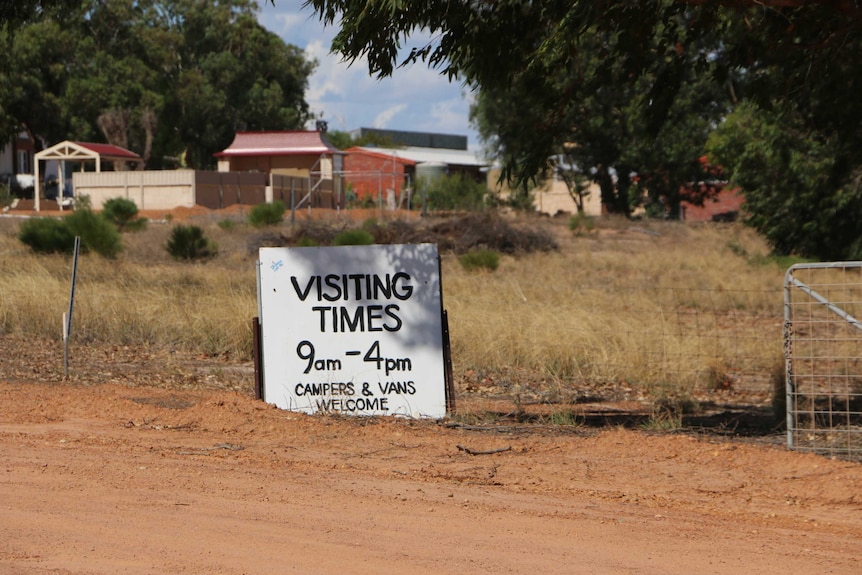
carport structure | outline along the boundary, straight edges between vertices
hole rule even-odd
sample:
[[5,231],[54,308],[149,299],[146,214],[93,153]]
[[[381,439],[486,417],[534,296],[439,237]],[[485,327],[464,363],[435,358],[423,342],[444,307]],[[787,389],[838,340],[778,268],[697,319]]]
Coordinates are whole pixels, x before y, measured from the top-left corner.
[[94,162],[96,172],[102,172],[102,162],[131,162],[136,164],[139,168],[143,166],[143,159],[137,154],[119,146],[107,144],[83,142],[75,142],[66,140],[35,154],[34,169],[35,184],[34,197],[34,211],[40,211],[41,182],[40,173],[40,161],[57,160],[59,167],[59,175],[58,204],[62,211],[62,196],[65,179],[63,171],[63,161]]

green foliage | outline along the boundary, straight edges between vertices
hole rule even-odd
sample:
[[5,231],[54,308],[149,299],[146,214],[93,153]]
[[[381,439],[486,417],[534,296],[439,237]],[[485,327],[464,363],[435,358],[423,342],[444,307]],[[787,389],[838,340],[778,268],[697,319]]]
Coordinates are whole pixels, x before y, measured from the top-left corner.
[[360,245],[370,245],[375,243],[375,238],[370,232],[365,229],[353,229],[349,230],[344,230],[336,235],[333,240],[333,245],[339,246]]
[[459,174],[452,175],[423,181],[420,185],[425,186],[425,192],[428,210],[478,210],[485,207],[485,198],[488,192],[487,187],[483,184]]
[[[755,101],[764,111],[773,108],[792,115],[791,122],[775,126],[793,138],[813,142],[818,156],[798,179],[807,180],[825,173],[831,185],[826,189],[819,185],[817,195],[830,197],[820,218],[798,220],[823,229],[835,209],[858,215],[856,181],[862,181],[862,50],[862,12],[831,2],[686,2],[674,1],[598,3],[585,0],[566,2],[530,2],[522,0],[453,3],[447,0],[309,0],[309,4],[322,21],[337,28],[332,48],[349,61],[363,59],[372,75],[387,77],[406,64],[422,62],[478,91],[480,113],[473,116],[487,145],[504,166],[503,175],[521,185],[546,172],[549,158],[570,152],[576,165],[602,189],[602,202],[610,211],[628,214],[646,191],[651,212],[676,218],[682,196],[679,184],[698,180],[705,136],[725,113],[727,102]],[[823,238],[794,238],[789,244],[806,244],[805,251],[857,253],[861,247],[852,236],[846,249],[837,249],[846,233],[843,228],[824,244]],[[401,60],[399,48],[421,30],[434,30],[434,36]],[[831,154],[835,161],[831,167],[820,163]]]
[[[503,177],[510,186],[523,190],[532,185],[534,176],[553,177],[564,183],[577,206],[582,207],[585,193],[591,181],[599,186],[602,203],[609,212],[629,215],[645,194],[659,217],[677,216],[686,184],[704,179],[705,167],[700,161],[707,136],[729,104],[727,95],[709,74],[699,72],[697,60],[676,62],[674,72],[680,85],[672,98],[662,105],[662,122],[653,119],[649,101],[651,87],[665,71],[659,47],[665,41],[660,35],[647,40],[653,45],[649,52],[657,57],[642,62],[645,70],[633,79],[623,61],[608,61],[607,53],[615,40],[594,30],[578,39],[576,47],[580,59],[576,69],[548,69],[518,73],[509,85],[483,87],[471,109],[471,117],[491,152],[504,166]],[[547,109],[554,109],[554,118],[565,118],[557,130],[536,129],[535,125],[544,121]],[[547,85],[547,92],[536,92],[537,81]],[[535,150],[545,150],[547,155],[536,157]]]
[[25,221],[21,224],[17,238],[37,253],[73,253],[75,237],[66,225],[64,220],[56,218],[33,218]]
[[221,219],[217,224],[219,228],[225,231],[231,231],[235,229],[237,225],[236,221],[231,219]]
[[312,238],[306,236],[302,236],[297,240],[296,245],[299,247],[315,247],[319,246],[319,242]]
[[362,229],[372,233],[379,228],[379,223],[376,218],[368,218],[362,222],[361,227]]
[[548,425],[554,426],[579,427],[583,425],[583,421],[580,416],[571,409],[555,409],[545,416],[541,417],[541,421]]
[[344,150],[356,146],[368,146],[388,148],[395,147],[390,139],[378,133],[372,132],[359,136],[353,136],[348,132],[333,130],[327,133],[327,138],[337,149]]
[[63,222],[73,236],[80,236],[82,248],[87,251],[93,251],[106,258],[113,259],[121,252],[123,248],[119,232],[116,226],[103,217],[89,209],[82,209],[76,208],[72,214],[64,218]]
[[249,214],[248,218],[251,225],[257,228],[276,225],[280,224],[283,220],[283,217],[286,210],[285,204],[281,200],[277,200],[271,203],[258,204],[253,207]]
[[108,259],[114,259],[123,249],[119,233],[116,227],[104,218],[88,209],[79,209],[64,218],[37,218],[28,220],[20,227],[18,239],[39,253],[72,253],[74,249],[74,240],[77,235],[81,238],[81,252],[92,251]]
[[55,5],[63,10],[41,10],[38,19],[27,16],[35,3],[24,0],[14,28],[0,27],[0,126],[1,142],[23,126],[50,143],[66,139],[115,142],[140,153],[151,167],[162,167],[182,157],[191,168],[214,167],[213,154],[230,144],[237,126],[248,130],[299,129],[312,115],[304,98],[308,80],[315,66],[298,46],[289,45],[257,22],[258,4],[252,0],[231,0],[226,2],[95,0],[49,0],[38,4]]
[[12,195],[10,191],[10,186],[0,183],[0,207],[4,207],[10,205],[13,200]]
[[205,236],[203,231],[200,227],[193,225],[178,225],[172,228],[170,236],[167,243],[166,248],[170,255],[175,259],[188,261],[204,259],[214,257],[217,253],[217,246],[207,238]]
[[127,231],[138,231],[144,229],[147,224],[147,218],[138,217],[138,209],[136,204],[131,200],[119,197],[110,199],[105,202],[101,213],[103,217],[116,226],[121,233]]
[[499,254],[490,250],[479,249],[477,250],[472,250],[459,257],[459,261],[464,269],[472,271],[480,270],[495,271],[499,265]]
[[857,184],[858,177],[848,178],[840,145],[836,138],[824,138],[821,133],[807,129],[798,114],[792,110],[764,110],[751,102],[738,107],[709,139],[709,150],[714,161],[722,165],[733,183],[744,189],[746,221],[765,236],[778,255],[797,255],[828,260],[859,259],[862,255],[862,231],[858,224],[862,208],[862,188]]
[[32,0],[5,0],[0,6],[0,25],[8,25],[12,31],[25,24],[38,21],[47,15],[54,14],[61,14],[66,11],[75,9],[81,4],[82,0],[40,0],[36,3]]
[[595,222],[594,218],[581,212],[570,218],[568,225],[570,230],[571,230],[578,235],[591,232],[595,227]]

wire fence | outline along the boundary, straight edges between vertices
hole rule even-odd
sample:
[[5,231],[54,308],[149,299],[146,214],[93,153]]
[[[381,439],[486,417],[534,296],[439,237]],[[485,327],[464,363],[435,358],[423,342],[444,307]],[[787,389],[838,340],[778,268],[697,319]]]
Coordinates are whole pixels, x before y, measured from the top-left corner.
[[787,385],[787,424],[788,444],[792,449],[862,461],[862,325],[856,318],[862,317],[862,262],[838,262],[819,264],[800,264],[792,267],[787,273],[785,281],[785,346]]

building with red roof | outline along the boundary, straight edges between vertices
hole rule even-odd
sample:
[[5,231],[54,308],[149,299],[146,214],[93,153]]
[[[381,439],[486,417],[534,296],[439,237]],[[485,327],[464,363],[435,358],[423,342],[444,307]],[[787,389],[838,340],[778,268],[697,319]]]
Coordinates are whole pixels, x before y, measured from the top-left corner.
[[328,174],[330,179],[333,171],[338,172],[343,170],[343,153],[329,142],[324,131],[263,131],[261,132],[237,132],[233,141],[228,148],[215,154],[218,161],[218,171],[254,171],[271,174],[307,176],[314,173]]

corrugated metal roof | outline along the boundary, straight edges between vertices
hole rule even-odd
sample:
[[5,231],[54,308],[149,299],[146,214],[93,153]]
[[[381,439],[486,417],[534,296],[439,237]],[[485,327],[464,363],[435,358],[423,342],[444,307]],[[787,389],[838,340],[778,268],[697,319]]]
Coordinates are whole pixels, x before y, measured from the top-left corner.
[[95,153],[103,157],[127,158],[136,159],[140,159],[139,155],[129,150],[118,146],[107,144],[84,142],[73,142],[80,146],[90,150]]
[[288,155],[325,154],[341,154],[342,152],[330,144],[324,133],[316,131],[266,131],[264,132],[237,132],[231,145],[221,152],[213,154],[217,157],[236,156],[265,156]]
[[392,150],[388,149],[369,147],[354,146],[345,150],[345,152],[349,155],[357,153],[379,159],[386,162],[395,162],[407,166],[414,166],[417,162],[405,157],[392,154]]
[[436,148],[405,147],[395,149],[371,147],[359,147],[358,149],[365,152],[410,160],[416,163],[443,163],[449,165],[481,167],[489,166],[490,162],[483,159],[480,155],[468,150],[459,150]]
[[104,158],[109,160],[114,159],[123,159],[140,161],[141,157],[137,154],[131,151],[121,147],[108,144],[85,142],[74,142],[66,140],[39,152],[35,155],[37,159],[42,160],[55,159]]

